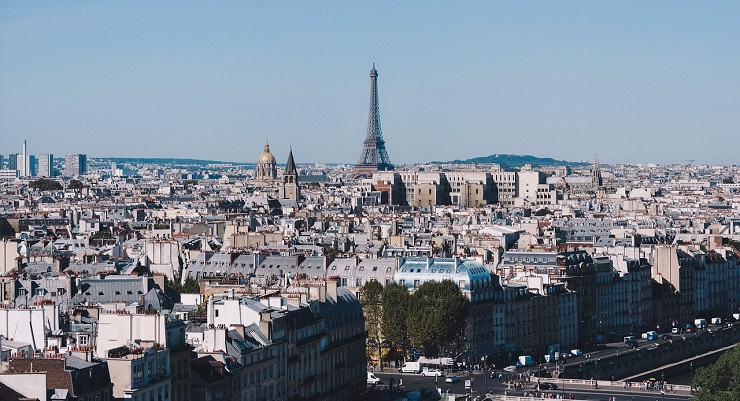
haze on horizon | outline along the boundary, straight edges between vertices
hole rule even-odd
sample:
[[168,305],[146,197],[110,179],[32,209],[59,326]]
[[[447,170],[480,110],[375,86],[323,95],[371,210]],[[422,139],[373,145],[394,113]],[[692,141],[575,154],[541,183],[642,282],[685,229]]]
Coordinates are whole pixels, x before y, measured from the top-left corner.
[[113,2],[0,2],[0,154],[20,152],[23,139],[28,139],[29,153],[85,153],[92,157],[168,157],[255,162],[267,138],[278,163],[285,163],[291,145],[298,163],[357,163],[366,129],[369,97],[369,71],[376,60],[382,127],[388,153],[394,164],[460,159],[497,154],[526,154],[572,161],[591,160],[597,152],[602,163],[672,163],[737,164],[740,134],[740,1],[517,2],[263,2]]

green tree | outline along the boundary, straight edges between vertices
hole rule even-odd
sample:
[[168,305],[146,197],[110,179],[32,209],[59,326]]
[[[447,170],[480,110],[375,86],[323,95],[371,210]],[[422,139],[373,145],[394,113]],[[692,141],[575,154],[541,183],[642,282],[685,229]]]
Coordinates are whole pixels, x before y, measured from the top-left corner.
[[200,292],[200,287],[197,280],[194,279],[188,276],[182,286],[182,293],[195,294],[201,293]]
[[382,310],[381,329],[385,340],[390,346],[389,358],[397,358],[396,350],[401,349],[403,355],[408,348],[408,341],[407,322],[409,313],[410,301],[410,295],[406,287],[395,283],[390,283],[383,288],[381,310]]
[[[407,324],[409,328],[409,338],[411,345],[420,350],[427,356],[439,356],[441,351],[450,352],[449,345],[456,347],[464,335],[465,319],[467,312],[468,301],[455,283],[450,280],[438,281],[428,281],[418,287],[411,297],[411,308],[414,312],[409,318]],[[441,349],[446,345],[448,349]]]
[[91,233],[90,240],[110,239],[114,237],[113,236],[112,233],[108,230],[106,229],[102,229],[98,231],[92,234]]
[[71,179],[67,187],[69,189],[80,189],[84,188],[85,185],[80,181],[79,180]]
[[61,184],[55,181],[43,178],[36,180],[29,183],[29,187],[35,189],[42,191],[53,191],[62,190],[63,188]]
[[382,333],[381,329],[382,313],[382,302],[383,286],[374,279],[365,283],[360,290],[360,303],[362,307],[365,318],[365,325],[367,333],[368,348],[372,347],[378,350],[378,354],[379,362],[381,362],[382,354]]
[[717,401],[740,400],[740,344],[723,354],[713,365],[697,369],[692,385],[694,389],[694,400],[701,401]]
[[169,277],[165,276],[164,279],[165,285],[171,288],[179,294],[183,294],[183,287],[179,282],[169,279]]

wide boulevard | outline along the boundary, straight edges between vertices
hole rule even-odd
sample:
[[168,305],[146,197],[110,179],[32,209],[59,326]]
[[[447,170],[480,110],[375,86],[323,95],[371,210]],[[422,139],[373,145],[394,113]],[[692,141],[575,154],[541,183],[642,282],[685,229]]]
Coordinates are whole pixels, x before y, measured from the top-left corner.
[[[396,371],[376,372],[375,375],[383,381],[377,387],[384,388],[391,384],[396,388],[401,382],[403,390],[408,391],[438,387],[441,393],[448,392],[452,394],[471,394],[475,397],[489,394],[496,395],[525,396],[537,391],[537,378],[532,378],[530,382],[526,382],[520,390],[513,390],[506,382],[506,375],[500,383],[497,377],[491,378],[489,373],[483,372],[464,372],[447,373],[447,377],[457,375],[461,380],[456,383],[445,383],[446,377],[425,377],[420,374],[410,373],[401,374]],[[629,400],[634,401],[677,401],[690,399],[689,391],[676,389],[675,393],[668,392],[664,394],[656,390],[642,390],[636,382],[632,387],[624,388],[623,383],[616,382],[612,385],[609,381],[600,380],[598,389],[589,381],[585,381],[581,384],[573,384],[566,381],[553,379],[540,379],[544,382],[550,382],[558,387],[554,390],[542,390],[546,393],[551,393],[555,396],[568,397],[572,394],[574,399],[581,400],[609,400],[609,397],[616,397],[617,401]]]

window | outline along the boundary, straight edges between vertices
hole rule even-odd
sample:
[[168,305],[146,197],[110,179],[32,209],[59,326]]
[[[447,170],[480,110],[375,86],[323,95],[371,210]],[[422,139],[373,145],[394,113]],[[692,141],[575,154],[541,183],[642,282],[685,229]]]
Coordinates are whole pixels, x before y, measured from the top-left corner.
[[219,317],[219,310],[217,309],[215,309],[215,317]]

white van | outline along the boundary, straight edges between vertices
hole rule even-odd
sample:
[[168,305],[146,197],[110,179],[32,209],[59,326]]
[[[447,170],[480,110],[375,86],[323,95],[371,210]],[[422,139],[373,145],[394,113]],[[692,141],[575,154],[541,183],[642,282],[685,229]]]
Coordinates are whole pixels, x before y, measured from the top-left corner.
[[418,362],[404,362],[399,371],[403,373],[420,373],[421,371],[421,364]]
[[380,379],[374,375],[375,374],[371,372],[367,372],[367,383],[368,385],[372,385],[379,384],[381,381],[381,379]]

